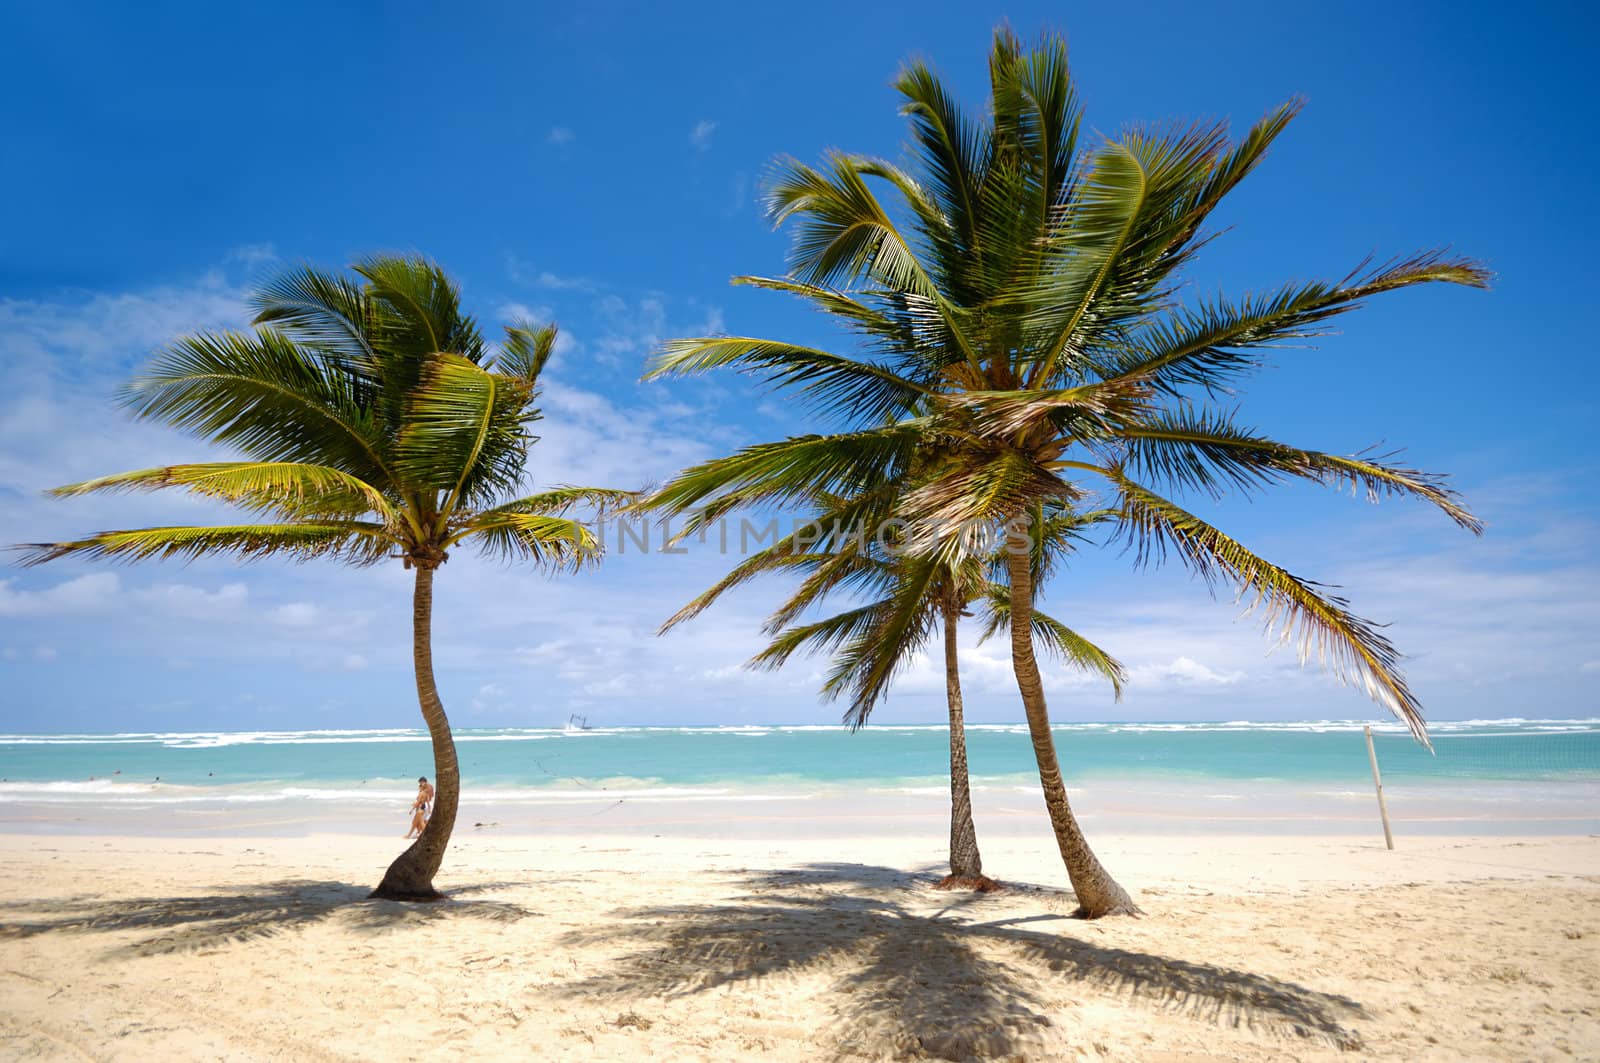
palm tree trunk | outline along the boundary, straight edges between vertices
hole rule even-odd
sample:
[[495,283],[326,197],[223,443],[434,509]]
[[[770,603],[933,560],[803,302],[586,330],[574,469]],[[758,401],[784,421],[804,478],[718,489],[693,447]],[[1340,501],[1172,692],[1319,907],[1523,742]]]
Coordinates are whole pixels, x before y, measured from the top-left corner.
[[1079,904],[1078,914],[1089,919],[1114,914],[1139,914],[1140,910],[1098,861],[1084,837],[1071,811],[1056,755],[1044,693],[1032,642],[1032,583],[1031,560],[1027,548],[1017,549],[1014,539],[1007,540],[1013,666],[1024,707],[1047,809],[1064,864]]
[[393,862],[371,897],[396,900],[437,900],[443,896],[433,887],[433,878],[440,866],[455,824],[459,795],[459,769],[451,730],[434,680],[431,647],[431,622],[434,564],[417,563],[415,569],[413,626],[414,638],[414,669],[419,703],[432,740],[435,778],[434,808],[426,827],[413,844]]
[[964,707],[960,679],[957,641],[960,604],[947,600],[943,608],[944,630],[944,648],[949,725],[951,804],[950,839],[950,876],[939,884],[945,888],[960,886],[979,888],[989,881],[982,875],[982,861],[977,842],[972,812],[964,727]]

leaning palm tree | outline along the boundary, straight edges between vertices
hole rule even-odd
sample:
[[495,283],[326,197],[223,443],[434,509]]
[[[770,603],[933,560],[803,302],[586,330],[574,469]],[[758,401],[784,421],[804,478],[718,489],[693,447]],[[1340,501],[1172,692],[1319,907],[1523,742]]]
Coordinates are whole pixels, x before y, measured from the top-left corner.
[[433,883],[453,830],[460,792],[455,746],[431,666],[431,616],[435,573],[458,544],[471,543],[487,554],[557,570],[598,560],[601,544],[571,513],[577,507],[605,506],[629,497],[622,492],[568,486],[517,498],[532,435],[540,375],[555,346],[554,326],[510,325],[500,346],[490,345],[460,308],[458,288],[436,264],[415,257],[374,257],[355,264],[356,279],[308,268],[286,273],[256,291],[254,331],[199,334],[179,340],[123,391],[122,400],[134,413],[243,452],[244,460],[175,465],[118,474],[59,488],[56,496],[174,488],[233,504],[262,522],[105,531],[81,540],[25,546],[28,564],[75,556],[126,561],[209,556],[327,558],[364,566],[395,558],[414,572],[413,659],[420,707],[432,740],[436,786],[434,813],[416,842],[392,863],[372,896],[400,900],[436,899]]
[[[949,873],[937,887],[991,890],[999,885],[984,875],[972,811],[958,647],[960,619],[975,605],[986,623],[981,642],[1009,623],[1010,602],[993,554],[972,548],[982,544],[970,536],[949,541],[950,550],[934,556],[910,555],[903,541],[864,534],[866,529],[892,518],[892,509],[881,505],[884,494],[863,499],[817,498],[821,512],[794,532],[748,558],[663,624],[662,633],[702,612],[726,592],[764,572],[804,573],[806,577],[762,629],[773,641],[747,663],[760,669],[779,669],[797,653],[834,655],[821,692],[826,701],[849,697],[844,720],[853,730],[864,726],[897,677],[924,649],[938,631],[942,635],[948,721],[951,800]],[[1041,644],[1071,666],[1107,677],[1119,698],[1124,674],[1120,662],[1054,618],[1035,611],[1031,622]],[[1058,512],[1042,515],[1033,541],[1035,581],[1082,537],[1082,528],[1105,515]],[[799,623],[800,616],[840,591],[870,600],[819,621]]]
[[[991,890],[999,885],[984,874],[972,810],[958,648],[960,618],[977,613],[985,624],[980,643],[1010,624],[1010,599],[1003,571],[990,578],[995,559],[973,551],[969,536],[947,540],[954,553],[911,554],[903,541],[889,544],[875,537],[856,536],[819,567],[824,579],[806,581],[766,624],[773,642],[750,661],[761,668],[779,668],[798,651],[834,653],[821,693],[827,701],[850,695],[845,719],[854,729],[866,724],[874,708],[887,696],[894,678],[923,650],[938,631],[942,636],[948,722],[951,801],[949,873],[937,887]],[[1125,671],[1116,659],[1056,619],[1036,610],[1030,617],[1034,636],[1045,649],[1075,668],[1105,677],[1119,698]],[[1036,577],[1081,537],[1080,526],[1096,517],[1054,512],[1038,521],[1032,545],[1035,589],[1044,581]],[[828,592],[853,577],[872,588],[867,603],[808,624],[793,621]]]
[[898,508],[922,551],[936,551],[958,529],[983,524],[1005,528],[1013,666],[1058,847],[1085,916],[1137,912],[1135,904],[1095,858],[1068,805],[1033,642],[1029,514],[1044,504],[1106,509],[1137,562],[1153,564],[1171,552],[1207,581],[1222,580],[1265,613],[1266,623],[1397,715],[1426,743],[1425,723],[1389,640],[1338,598],[1266,560],[1169,497],[1174,490],[1248,491],[1293,477],[1381,496],[1410,495],[1434,504],[1464,528],[1482,529],[1442,479],[1375,456],[1343,456],[1287,445],[1242,426],[1213,400],[1263,363],[1263,351],[1323,334],[1326,322],[1377,294],[1435,281],[1483,288],[1489,276],[1478,264],[1438,251],[1358,268],[1337,282],[1298,283],[1240,299],[1179,300],[1183,266],[1204,244],[1207,215],[1254,169],[1300,108],[1294,101],[1272,111],[1234,143],[1223,125],[1135,128],[1092,144],[1079,136],[1079,113],[1063,41],[1049,36],[1029,52],[1002,29],[990,54],[990,108],[976,119],[964,113],[929,67],[913,62],[897,78],[917,157],[909,169],[878,158],[832,152],[819,168],[784,159],[770,187],[770,213],[796,227],[789,277],[740,281],[797,295],[834,317],[862,341],[854,355],[772,340],[724,336],[674,341],[659,352],[651,375],[738,366],[819,405],[842,430],[757,445],[687,470],[654,496],[668,513],[787,502],[819,489],[846,495],[907,476],[914,456],[940,440],[943,458],[918,469]]

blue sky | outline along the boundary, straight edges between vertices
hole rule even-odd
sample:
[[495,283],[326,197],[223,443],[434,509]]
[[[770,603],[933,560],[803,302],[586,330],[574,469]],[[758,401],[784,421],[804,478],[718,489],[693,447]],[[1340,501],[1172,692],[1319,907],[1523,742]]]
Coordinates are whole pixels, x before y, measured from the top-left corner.
[[[808,4],[801,18],[782,8],[657,5],[281,5],[262,11],[224,5],[11,5],[0,189],[11,209],[0,233],[0,346],[10,373],[0,400],[0,539],[32,542],[110,526],[205,520],[215,512],[177,498],[42,500],[42,488],[96,474],[198,457],[194,441],[122,417],[107,395],[157,348],[185,330],[243,324],[242,293],[262,273],[302,259],[335,266],[372,250],[419,250],[445,263],[485,322],[524,312],[558,320],[566,335],[549,380],[537,479],[629,487],[741,444],[824,426],[734,376],[642,386],[639,367],[661,338],[720,331],[833,343],[827,326],[779,296],[727,287],[734,273],[780,273],[785,242],[760,216],[759,181],[777,153],[813,159],[830,146],[896,156],[906,136],[888,80],[907,55],[927,56],[972,106],[982,102],[985,52],[995,23],[1067,34],[1090,130],[1109,134],[1134,121],[1228,117],[1239,129],[1288,96],[1305,95],[1308,108],[1215,219],[1229,229],[1191,269],[1189,295],[1340,275],[1364,259],[1446,244],[1489,262],[1495,289],[1402,292],[1347,318],[1317,350],[1286,352],[1237,396],[1247,422],[1299,444],[1335,451],[1403,447],[1413,465],[1450,472],[1491,529],[1480,541],[1414,504],[1379,506],[1306,488],[1200,506],[1250,545],[1299,574],[1339,585],[1362,614],[1388,622],[1428,713],[1438,718],[1592,715],[1600,665],[1592,433],[1596,376],[1587,314],[1597,146],[1584,130],[1596,96],[1581,62],[1594,19],[1581,5],[1343,4],[1337,19],[1262,5],[1151,4],[1090,11],[1040,4]],[[413,721],[406,572],[210,562],[185,566],[0,568],[0,726],[15,730],[409,726]],[[605,723],[827,722],[813,663],[768,676],[740,669],[779,587],[758,585],[666,639],[653,628],[721,572],[727,560],[706,554],[612,558],[600,573],[555,581],[458,557],[441,573],[436,626],[439,679],[458,726],[546,725],[579,711]],[[1364,718],[1378,709],[1262,641],[1256,624],[1176,571],[1137,574],[1112,550],[1083,556],[1048,592],[1048,608],[1123,657],[1134,675],[1126,702],[1060,671],[1050,675],[1053,714],[1062,719]],[[967,650],[968,711],[976,721],[1020,718],[1002,646]],[[942,685],[931,665],[917,665],[877,715],[884,723],[942,718]]]

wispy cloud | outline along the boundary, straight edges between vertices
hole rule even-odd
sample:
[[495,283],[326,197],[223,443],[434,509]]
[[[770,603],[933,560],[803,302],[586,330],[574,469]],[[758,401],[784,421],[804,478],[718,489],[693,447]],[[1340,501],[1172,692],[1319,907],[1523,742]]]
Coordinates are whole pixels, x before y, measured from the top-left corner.
[[[0,572],[0,656],[22,687],[13,704],[40,706],[32,726],[49,726],[60,691],[77,691],[81,702],[126,707],[191,700],[194,724],[245,681],[261,700],[227,725],[410,722],[408,575],[396,565],[356,571],[325,564],[240,566],[205,560],[180,571],[157,564],[110,571],[80,564]],[[613,553],[599,570],[557,580],[455,551],[439,582],[435,628],[440,681],[450,704],[473,709],[475,722],[558,723],[571,711],[598,713],[608,722],[834,720],[839,708],[818,703],[821,661],[798,660],[779,673],[748,672],[741,664],[763,646],[759,623],[786,589],[781,577],[739,590],[688,626],[657,638],[659,622],[722,575],[732,559],[691,549],[689,557]],[[1438,717],[1575,711],[1598,668],[1600,572],[1591,552],[1595,529],[1563,504],[1555,499],[1471,493],[1497,528],[1485,540],[1432,538],[1404,508],[1361,509],[1335,542],[1316,554],[1315,576],[1342,585],[1361,613],[1385,622],[1429,711]],[[187,285],[36,301],[0,300],[10,387],[0,398],[0,523],[10,538],[38,540],[101,528],[206,521],[222,511],[180,496],[102,496],[46,501],[40,488],[109,471],[211,456],[195,440],[114,414],[106,397],[152,350],[186,330],[245,323],[242,295],[223,272]],[[529,480],[637,487],[750,440],[750,422],[787,408],[759,409],[743,384],[695,380],[635,385],[639,362],[663,337],[723,331],[718,308],[667,292],[603,292],[562,272],[511,259],[522,280],[478,307],[486,323],[516,315],[576,322],[548,376]],[[1174,571],[1140,577],[1086,555],[1044,604],[1052,613],[1123,660],[1131,674],[1122,706],[1114,705],[1105,682],[1050,661],[1044,679],[1057,718],[1212,718],[1377,715],[1362,695],[1299,665],[1291,649],[1273,654],[1258,625]],[[1005,640],[976,643],[977,624],[963,625],[961,662],[973,721],[1017,719],[1020,711]],[[886,722],[943,718],[943,668],[936,644],[909,665],[876,718]],[[165,694],[180,666],[196,697],[178,700]],[[330,697],[345,701],[331,716],[308,715]],[[763,423],[761,439],[790,429]]]
[[739,214],[750,204],[751,194],[749,175],[744,171],[740,170],[735,172],[730,181],[728,201],[722,212],[723,217],[730,218]]
[[1216,670],[1186,656],[1179,656],[1164,664],[1147,664],[1136,667],[1130,673],[1129,679],[1136,683],[1156,685],[1171,683],[1186,684],[1235,685],[1246,678],[1246,672],[1238,669]]
[[556,146],[564,146],[572,144],[576,138],[575,132],[568,127],[556,126],[550,129],[546,137],[546,143]]
[[225,257],[225,261],[239,263],[248,268],[263,267],[280,261],[274,245],[269,242],[242,245],[231,250]]
[[505,254],[506,269],[511,280],[518,284],[532,286],[552,291],[570,291],[593,294],[600,290],[600,286],[589,278],[574,276],[563,276],[546,269],[542,269],[513,253]]
[[695,124],[689,135],[689,141],[694,148],[700,151],[705,151],[709,149],[715,132],[718,127],[718,122],[710,120],[701,120]]

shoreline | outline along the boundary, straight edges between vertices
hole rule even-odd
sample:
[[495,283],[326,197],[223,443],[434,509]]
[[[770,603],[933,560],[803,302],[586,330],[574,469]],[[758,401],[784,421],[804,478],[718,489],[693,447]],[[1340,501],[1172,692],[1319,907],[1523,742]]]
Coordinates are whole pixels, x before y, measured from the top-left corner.
[[[804,837],[898,836],[910,830],[938,839],[948,827],[948,788],[934,785],[864,788],[812,783],[738,787],[734,785],[513,789],[468,785],[463,792],[456,832],[471,832],[475,826],[528,835],[659,833],[698,838],[775,835]],[[246,836],[254,832],[301,835],[334,832],[381,837],[405,831],[412,792],[334,788],[266,792],[172,786],[166,794],[139,790],[113,797],[91,792],[45,796],[0,791],[0,832],[35,835]],[[1067,791],[1087,832],[1142,834],[1382,835],[1373,791],[1261,780],[1126,781],[1072,780]],[[1385,792],[1396,835],[1478,835],[1530,836],[1600,834],[1600,782],[1393,785],[1386,779]],[[1049,838],[1043,802],[1036,782],[979,783],[972,790],[979,836]]]

